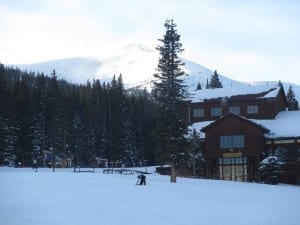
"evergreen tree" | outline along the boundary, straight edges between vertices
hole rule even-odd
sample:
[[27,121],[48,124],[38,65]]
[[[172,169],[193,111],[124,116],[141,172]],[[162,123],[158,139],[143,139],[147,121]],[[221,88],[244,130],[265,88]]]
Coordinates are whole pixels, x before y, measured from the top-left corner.
[[[38,74],[36,77],[35,82],[33,86],[32,97],[32,103],[30,107],[31,109],[33,119],[32,130],[33,128],[32,137],[32,146],[33,154],[32,152],[33,157],[37,160],[42,158],[42,154],[45,149],[45,115],[46,99],[45,86],[46,88],[45,78],[43,74]],[[45,165],[45,162],[42,163]]]
[[99,81],[88,82],[84,85],[69,84],[62,80],[58,80],[54,70],[50,78],[41,74],[36,75],[24,73],[17,69],[7,68],[0,64],[0,164],[14,164],[20,162],[25,166],[31,165],[33,157],[43,160],[42,153],[47,153],[44,166],[51,162],[51,151],[53,155],[53,165],[56,157],[65,167],[68,158],[77,155],[80,162],[90,165],[90,161],[96,157],[106,158],[113,161],[125,159],[133,163],[145,159],[155,163],[153,149],[154,141],[151,135],[155,123],[156,105],[148,92],[141,90],[131,94],[123,87],[122,75],[113,79],[111,83],[101,85]]
[[274,156],[272,155],[265,158],[265,159],[261,161],[259,165],[259,169],[261,173],[261,177],[265,184],[278,184],[279,180],[279,176],[283,171],[283,164],[279,159],[277,156]]
[[47,92],[45,122],[45,129],[47,129],[47,138],[46,136],[47,144],[46,142],[47,147],[52,153],[52,163],[53,171],[55,170],[56,162],[56,158],[59,154],[62,149],[62,142],[63,144],[62,137],[63,137],[62,126],[63,124],[62,117],[61,96],[60,89],[55,70],[54,69],[52,75],[51,73],[51,78],[49,82],[49,86]]
[[209,89],[210,88],[209,83],[207,78],[206,83],[206,87],[204,88]]
[[83,103],[83,86],[76,86],[78,87],[73,87],[71,95],[71,103],[70,107],[71,107],[69,116],[71,119],[70,123],[71,129],[68,142],[70,144],[70,148],[72,155],[73,159],[75,156],[77,160],[77,163],[81,163],[86,165],[88,164],[86,155],[86,151],[87,147],[85,130],[87,129],[84,119],[85,119],[85,106]]
[[158,105],[157,123],[154,131],[156,146],[158,160],[163,163],[169,163],[171,166],[171,182],[176,182],[176,165],[180,162],[182,157],[186,156],[185,147],[186,149],[186,140],[185,135],[187,132],[187,122],[184,115],[182,113],[181,109],[183,101],[186,96],[185,86],[183,85],[183,81],[181,77],[186,73],[180,68],[184,65],[177,55],[183,51],[180,41],[180,35],[177,34],[176,25],[172,20],[167,20],[165,24],[166,32],[162,39],[158,39],[163,45],[156,47],[160,54],[160,56],[157,69],[158,73],[154,74],[155,79],[153,93]]
[[214,73],[211,78],[209,85],[209,87],[213,89],[214,88],[222,88],[223,86],[219,79],[219,76],[216,70],[215,69]]
[[204,155],[202,151],[202,143],[200,137],[200,135],[194,128],[191,133],[189,138],[191,149],[190,153],[189,163],[192,167],[193,171],[193,176],[204,176],[204,172],[205,162]]
[[4,65],[0,63],[0,103],[1,107],[0,114],[0,165],[2,164],[3,166],[5,158],[4,155],[5,142],[7,133],[6,129],[7,121],[9,113],[9,109],[8,105],[9,99],[8,89],[8,85],[6,80],[5,71]]
[[202,89],[200,81],[197,85],[196,90],[201,90]]
[[95,100],[95,120],[96,138],[95,142],[96,148],[96,156],[103,158],[103,157],[108,158],[109,140],[109,133],[108,112],[108,91],[105,84],[101,85],[98,79],[96,81],[93,86],[94,95],[93,99]]
[[288,110],[291,111],[299,110],[299,104],[295,96],[294,92],[291,85],[290,87],[289,85],[289,87],[286,97],[287,98]]
[[16,152],[16,162],[21,162],[25,166],[30,166],[32,163],[32,125],[33,127],[32,121],[33,121],[30,107],[32,99],[31,98],[30,80],[28,76],[26,75],[20,77],[20,79],[15,79],[14,90],[14,95],[15,101],[13,102],[12,129],[16,132],[13,132],[16,136],[17,134],[15,150]]

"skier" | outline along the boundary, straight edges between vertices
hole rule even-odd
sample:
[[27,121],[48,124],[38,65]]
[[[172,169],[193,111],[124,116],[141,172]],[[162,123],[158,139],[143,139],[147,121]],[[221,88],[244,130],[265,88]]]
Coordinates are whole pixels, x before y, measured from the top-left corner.
[[36,173],[38,168],[37,161],[34,157],[33,162],[33,170],[34,168]]
[[142,185],[146,185],[146,176],[143,174],[142,174],[138,176],[138,180],[137,184]]
[[73,158],[73,162],[74,172],[76,172],[77,162],[77,157],[76,154]]

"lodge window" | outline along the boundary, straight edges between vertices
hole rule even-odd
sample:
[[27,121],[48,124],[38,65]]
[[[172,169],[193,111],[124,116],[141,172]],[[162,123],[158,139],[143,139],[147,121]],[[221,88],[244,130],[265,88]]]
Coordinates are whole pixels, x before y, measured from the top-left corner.
[[193,117],[204,117],[204,109],[202,108],[198,109],[193,109]]
[[229,112],[237,115],[240,115],[240,107],[238,106],[232,106],[230,107],[229,108]]
[[219,165],[223,165],[238,164],[246,164],[247,162],[247,161],[246,157],[222,157],[224,158],[219,158]]
[[247,180],[247,158],[245,157],[240,156],[236,157],[224,157],[224,156],[221,158],[219,158],[219,169],[220,179],[225,180],[248,181]]
[[244,148],[244,135],[233,135],[231,136],[220,136],[220,148],[223,149],[240,148]]
[[219,107],[214,107],[212,108],[211,109],[211,116],[218,116],[222,115],[222,109]]
[[247,107],[247,113],[250,114],[257,114],[258,112],[258,105],[250,105],[248,106]]
[[289,161],[296,161],[297,156],[296,151],[295,149],[291,149],[283,147],[277,147],[275,150],[275,156],[276,156],[282,161],[288,162]]

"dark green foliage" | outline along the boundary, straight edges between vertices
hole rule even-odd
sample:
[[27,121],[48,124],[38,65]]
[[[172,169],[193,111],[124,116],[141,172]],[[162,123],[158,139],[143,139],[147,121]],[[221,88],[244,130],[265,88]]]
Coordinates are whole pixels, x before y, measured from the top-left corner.
[[[180,68],[184,65],[177,55],[183,51],[180,41],[180,35],[177,34],[176,25],[172,20],[167,20],[165,24],[166,32],[162,39],[159,39],[162,45],[157,47],[160,54],[157,70],[159,72],[154,75],[155,79],[153,94],[155,99],[158,104],[156,123],[155,130],[154,129],[156,156],[161,163],[169,163],[172,165],[172,169],[175,169],[175,165],[186,160],[186,139],[184,135],[187,133],[187,122],[185,117],[181,111],[183,101],[186,96],[185,87],[183,84],[182,76],[185,75],[184,71]],[[176,182],[176,178],[173,181],[171,177],[171,182]]]
[[197,85],[196,90],[201,90],[202,89],[200,81]]
[[295,96],[294,92],[292,88],[292,86],[290,86],[287,93],[286,98],[287,98],[288,110],[291,111],[299,110],[299,104]]
[[283,87],[283,85],[281,81],[279,79],[278,84],[278,86],[281,87]]
[[188,163],[191,168],[192,166],[193,176],[199,177],[202,176],[203,178],[204,174],[205,162],[203,151],[203,141],[201,141],[200,135],[194,128],[189,138],[189,142],[191,147],[190,150],[189,155],[189,159]]
[[261,173],[261,178],[264,183],[271,184],[278,184],[279,180],[279,176],[283,171],[283,164],[279,159],[277,156],[272,156],[272,155],[267,157],[263,160],[260,163],[259,169]]
[[223,86],[219,79],[219,76],[216,70],[215,70],[213,75],[212,76],[209,84],[209,88],[222,88]]
[[147,159],[151,165],[154,161],[153,152],[153,141],[151,134],[154,123],[154,114],[155,108],[154,103],[147,91],[140,91],[140,95],[134,95],[127,93],[123,86],[122,76],[113,79],[111,83],[106,84],[96,80],[85,85],[78,85],[70,84],[62,80],[58,80],[54,70],[50,78],[41,74],[28,74],[17,69],[7,68],[0,64],[0,102],[1,106],[0,115],[0,165],[7,164],[16,165],[20,162],[23,166],[31,166],[32,158],[37,158],[41,167],[51,162],[51,158],[44,159],[42,154],[46,151],[55,153],[55,159],[61,166],[65,166],[66,159],[78,156],[78,162],[90,166],[95,163],[95,157],[106,158],[112,161],[124,160],[128,163],[137,163],[141,160]]
[[206,87],[204,88],[209,89],[210,88],[209,83],[207,78],[206,83]]

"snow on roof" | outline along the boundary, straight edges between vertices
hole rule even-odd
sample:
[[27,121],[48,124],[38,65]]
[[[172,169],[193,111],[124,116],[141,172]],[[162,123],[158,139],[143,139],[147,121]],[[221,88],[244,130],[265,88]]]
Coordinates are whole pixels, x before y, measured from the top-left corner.
[[262,97],[260,98],[275,98],[277,96],[280,89],[279,85],[278,87],[275,88]]
[[276,97],[280,89],[281,88],[277,85],[258,85],[250,86],[243,85],[239,86],[236,86],[211,89],[204,89],[198,90],[191,92],[190,96],[188,100],[191,100],[192,103],[201,102],[202,102],[206,99],[210,99],[221,98],[236,96],[240,95],[259,94],[265,92],[267,92],[264,96],[259,98],[269,98]]
[[205,127],[214,122],[215,121],[201,121],[203,122],[198,122],[194,123],[189,126],[189,131],[193,131],[194,129],[200,134],[200,138],[205,138],[205,133],[201,132],[201,130],[204,126]]
[[[256,119],[249,119],[249,120],[270,130],[270,131],[266,136],[270,138],[291,137],[300,137],[300,126],[298,125],[300,121],[300,111],[285,111],[278,113],[278,114],[275,119],[266,120]],[[205,127],[214,122],[215,121],[205,121],[201,122],[197,122],[192,124],[189,128],[191,130],[196,129],[196,131],[200,133],[200,138],[205,138],[205,133],[201,132],[201,128]]]
[[300,111],[283,111],[279,113],[278,114],[275,119],[271,120],[264,120],[252,119],[252,121],[265,127],[269,129],[270,131],[268,135],[267,133],[267,137],[275,138],[284,137],[299,137],[300,135],[300,126],[298,125],[300,121]]

